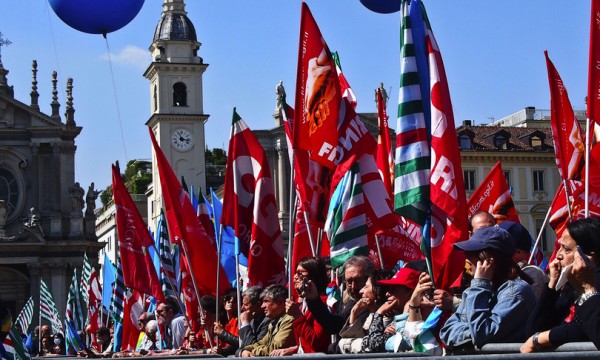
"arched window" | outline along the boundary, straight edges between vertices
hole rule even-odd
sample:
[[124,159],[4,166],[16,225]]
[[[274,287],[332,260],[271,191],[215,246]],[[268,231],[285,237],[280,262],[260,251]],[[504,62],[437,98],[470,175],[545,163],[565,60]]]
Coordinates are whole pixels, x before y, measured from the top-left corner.
[[186,86],[183,82],[178,82],[173,85],[173,105],[176,106],[187,106],[187,91]]

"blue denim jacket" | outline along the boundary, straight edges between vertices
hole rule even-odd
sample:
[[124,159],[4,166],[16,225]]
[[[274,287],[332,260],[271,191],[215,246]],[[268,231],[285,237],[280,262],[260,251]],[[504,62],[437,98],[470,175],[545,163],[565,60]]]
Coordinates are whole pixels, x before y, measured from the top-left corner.
[[462,301],[457,310],[445,323],[440,332],[440,339],[451,348],[471,342],[479,348],[488,343],[497,342],[522,342],[527,339],[526,328],[525,324],[535,304],[535,299],[533,291],[529,284],[518,278],[514,280],[509,280],[502,284],[498,290],[494,291],[490,281],[483,279],[473,279],[470,287],[465,290],[462,297]]

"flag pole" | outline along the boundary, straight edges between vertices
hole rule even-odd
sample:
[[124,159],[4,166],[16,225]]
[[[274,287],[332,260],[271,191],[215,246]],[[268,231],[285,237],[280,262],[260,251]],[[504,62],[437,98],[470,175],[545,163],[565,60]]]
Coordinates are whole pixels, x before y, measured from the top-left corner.
[[[194,287],[194,289],[196,296],[199,310],[202,312],[204,311],[202,305],[200,301],[200,296],[196,281],[195,276],[190,259],[188,254],[187,247],[186,243],[185,243],[184,239],[180,239],[179,243],[181,243],[183,252],[186,259]],[[208,339],[210,347],[213,348],[213,342],[210,336],[209,337],[206,325],[204,325],[203,328],[207,335],[206,338]],[[217,298],[218,300],[218,293]],[[191,327],[191,323],[190,324]]]
[[306,210],[303,213],[307,229],[312,255],[312,256],[316,256],[315,242],[314,241],[312,231],[309,220],[308,213]]
[[[296,219],[297,210],[297,206],[293,206],[296,204],[295,197],[295,188],[294,183],[295,179],[295,152],[293,148],[288,150],[291,151],[290,178],[289,201],[289,210],[288,233],[288,239],[287,262],[288,270],[287,268],[288,282],[288,297],[292,298],[292,268],[293,247],[295,228],[294,224]],[[308,221],[307,224],[307,231],[308,229]],[[280,111],[284,111],[283,109]],[[306,213],[305,218],[306,220]],[[309,235],[310,237],[310,230]]]
[[381,269],[384,269],[384,264],[381,249],[379,241],[379,237],[376,233],[375,237],[375,241],[377,249]]
[[[569,197],[569,193],[566,179],[563,179],[563,185],[565,192],[566,201],[569,218],[570,222],[572,220],[572,216],[571,205]],[[586,201],[586,207],[588,206],[587,203],[587,198]],[[586,182],[586,186],[587,188],[587,184]]]
[[[585,198],[584,202],[585,204],[585,210],[584,214],[587,219],[589,216],[589,181],[590,161],[591,139],[590,119],[588,115],[586,118],[586,145],[585,150],[586,148],[585,157],[585,183],[584,181],[585,192],[584,190]],[[570,207],[568,201],[567,204],[570,212]],[[587,101],[594,101],[591,99]]]
[[547,213],[540,231],[539,232],[537,236],[536,241],[533,247],[534,252],[531,252],[529,259],[527,263],[530,264],[532,263],[532,260],[535,254],[535,250],[537,249],[543,233],[544,228],[546,227],[549,220],[552,208],[550,206]]
[[[216,317],[217,322],[219,318],[220,303],[219,299],[221,288],[220,290],[221,257],[221,248],[222,244],[221,242],[222,236],[220,231],[219,234],[215,234],[217,247],[217,256],[216,279],[216,307],[215,311]],[[222,225],[220,229],[222,232]]]

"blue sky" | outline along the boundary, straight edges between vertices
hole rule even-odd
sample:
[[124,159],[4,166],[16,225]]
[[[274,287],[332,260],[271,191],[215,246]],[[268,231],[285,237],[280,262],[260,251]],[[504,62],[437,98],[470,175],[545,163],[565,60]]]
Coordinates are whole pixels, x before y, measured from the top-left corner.
[[[161,0],[147,0],[137,17],[124,28],[109,34],[107,42],[101,36],[82,33],[67,26],[55,15],[46,0],[25,0],[3,5],[0,23],[0,32],[13,43],[1,49],[3,66],[9,70],[8,81],[15,89],[15,97],[26,104],[30,102],[32,60],[38,60],[39,103],[43,112],[50,113],[52,70],[59,72],[59,98],[63,115],[65,107],[65,86],[68,76],[74,79],[75,122],[84,129],[76,141],[76,179],[85,187],[94,180],[97,188],[104,188],[111,182],[110,164],[118,159],[123,164],[132,159],[151,157],[151,147],[145,123],[150,116],[149,83],[142,75],[151,60],[148,49],[163,7]],[[549,91],[543,51],[547,49],[567,87],[573,106],[582,110],[587,87],[590,1],[526,0],[487,1],[477,0],[423,0],[445,63],[457,125],[466,118],[482,125],[531,105],[541,109],[549,109]],[[204,113],[211,115],[205,129],[208,148],[227,147],[233,106],[252,129],[265,129],[274,127],[275,87],[281,79],[291,100],[294,93],[301,1],[283,0],[186,0],[188,16],[194,24],[201,46],[199,54],[209,66],[204,75]],[[375,112],[373,91],[382,81],[390,96],[388,111],[393,129],[398,98],[399,66],[399,14],[378,14],[370,11],[357,0],[326,1],[308,0],[308,4],[330,48],[339,52],[344,73],[358,96],[358,112]],[[110,50],[112,66],[107,59]]]

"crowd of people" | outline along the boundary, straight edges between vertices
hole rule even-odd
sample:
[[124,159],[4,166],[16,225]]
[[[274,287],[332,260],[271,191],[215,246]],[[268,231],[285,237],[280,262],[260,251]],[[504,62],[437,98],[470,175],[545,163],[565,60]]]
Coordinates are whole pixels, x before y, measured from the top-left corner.
[[[101,328],[95,333],[98,347],[80,351],[78,355],[88,357],[114,357],[195,354],[215,354],[244,357],[289,355],[303,353],[339,354],[401,352],[415,351],[431,355],[460,354],[479,349],[490,343],[522,343],[521,353],[548,351],[568,342],[591,341],[600,349],[600,279],[597,254],[600,254],[600,219],[588,218],[571,222],[560,239],[555,259],[550,262],[547,272],[528,264],[532,237],[521,224],[507,221],[497,225],[490,213],[478,212],[471,219],[471,234],[469,239],[455,244],[455,248],[463,251],[466,259],[463,275],[450,289],[436,289],[423,259],[406,263],[395,272],[377,269],[368,257],[354,256],[346,261],[341,272],[342,298],[334,303],[331,293],[330,273],[323,258],[310,257],[299,260],[294,271],[292,297],[289,289],[281,285],[269,285],[265,289],[253,285],[241,293],[239,316],[236,289],[229,290],[218,300],[213,296],[201,297],[198,319],[186,319],[176,298],[170,297],[153,312],[140,315],[138,323],[143,330],[143,337],[135,350],[112,353],[111,329]],[[38,355],[65,354],[64,338],[51,335],[47,326],[43,326],[36,336],[42,347],[32,350]],[[200,331],[192,331],[194,320],[200,323]],[[219,315],[215,314],[217,300],[221,310]]]

